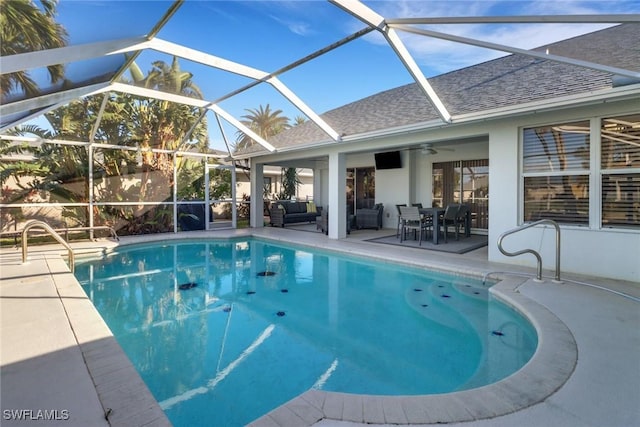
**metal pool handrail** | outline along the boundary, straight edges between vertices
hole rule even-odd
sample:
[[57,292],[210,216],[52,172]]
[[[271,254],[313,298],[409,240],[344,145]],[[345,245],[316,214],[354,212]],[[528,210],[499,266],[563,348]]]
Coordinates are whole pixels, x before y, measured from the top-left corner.
[[29,230],[36,227],[41,228],[48,232],[51,236],[64,246],[68,250],[69,262],[69,267],[72,273],[74,272],[75,256],[72,248],[50,225],[43,221],[33,220],[26,223],[23,229],[21,238],[22,242],[22,263],[26,263],[27,259],[28,235]]
[[498,248],[502,254],[512,257],[527,253],[533,254],[537,260],[537,272],[536,281],[542,282],[542,260],[540,254],[536,251],[532,249],[525,249],[514,252],[507,252],[502,246],[502,242],[505,237],[511,234],[542,224],[550,224],[554,226],[556,231],[556,258],[555,277],[554,281],[561,282],[560,275],[560,228],[556,221],[546,219],[542,219],[516,228],[508,231],[500,235],[497,242]]

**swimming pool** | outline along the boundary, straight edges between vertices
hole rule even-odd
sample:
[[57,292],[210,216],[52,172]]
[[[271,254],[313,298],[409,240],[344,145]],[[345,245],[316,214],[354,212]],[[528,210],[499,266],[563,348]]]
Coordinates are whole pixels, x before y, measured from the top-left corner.
[[480,281],[434,273],[408,267],[382,263],[254,239],[235,240],[179,241],[162,244],[123,247],[99,260],[79,260],[75,275],[174,425],[193,425],[214,420],[217,425],[244,425],[310,388],[352,393],[398,395],[441,393],[466,389],[494,382],[516,371],[530,359],[538,342],[532,326],[514,311],[494,300]]

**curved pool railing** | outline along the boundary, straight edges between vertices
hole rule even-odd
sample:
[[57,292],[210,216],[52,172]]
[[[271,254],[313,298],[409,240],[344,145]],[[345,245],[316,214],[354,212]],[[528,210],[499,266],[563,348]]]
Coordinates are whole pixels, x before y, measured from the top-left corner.
[[30,229],[36,228],[40,228],[48,232],[51,236],[68,250],[69,266],[72,273],[74,272],[75,260],[75,256],[72,248],[50,225],[43,221],[33,220],[26,223],[23,229],[21,238],[22,242],[22,263],[26,263],[27,259],[28,245],[28,233]]
[[542,258],[538,252],[529,248],[514,252],[509,252],[504,249],[502,245],[503,239],[507,236],[532,227],[543,224],[549,224],[554,226],[556,231],[556,258],[555,277],[554,281],[559,283],[561,282],[560,275],[560,228],[556,221],[546,219],[542,219],[516,228],[503,233],[499,237],[497,243],[498,248],[502,254],[511,257],[518,256],[527,253],[533,254],[537,260],[537,270],[536,281],[541,282],[543,281],[542,276]]

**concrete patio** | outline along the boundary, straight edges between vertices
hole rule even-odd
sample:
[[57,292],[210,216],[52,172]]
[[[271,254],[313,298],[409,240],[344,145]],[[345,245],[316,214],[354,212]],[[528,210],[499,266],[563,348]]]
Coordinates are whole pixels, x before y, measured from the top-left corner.
[[[258,419],[252,426],[354,426],[366,423],[427,425],[444,421],[455,426],[640,426],[640,282],[624,282],[563,274],[564,283],[537,283],[521,275],[533,270],[486,262],[486,247],[461,255],[394,246],[388,246],[365,241],[376,236],[376,231],[360,230],[341,240],[330,240],[320,233],[266,227],[262,229],[215,231],[122,238],[121,243],[174,238],[227,237],[250,234],[350,253],[481,277],[488,272],[515,272],[504,276],[501,292],[513,299],[515,305],[534,317],[535,326],[542,329],[537,360],[507,379],[507,385],[515,388],[509,396],[500,395],[500,388],[491,389],[484,395],[471,395],[467,403],[452,395],[429,396],[421,401],[409,398],[395,398],[396,404],[374,404],[366,397],[335,396],[322,392],[306,394]],[[34,246],[30,248],[28,264],[22,265],[20,250],[6,247],[0,251],[1,367],[1,385],[2,425],[33,425],[134,426],[170,424],[61,258],[66,252],[59,246]],[[110,240],[72,244],[78,257],[115,246]],[[575,342],[575,347],[559,345],[561,341]],[[517,388],[533,382],[535,387]]]

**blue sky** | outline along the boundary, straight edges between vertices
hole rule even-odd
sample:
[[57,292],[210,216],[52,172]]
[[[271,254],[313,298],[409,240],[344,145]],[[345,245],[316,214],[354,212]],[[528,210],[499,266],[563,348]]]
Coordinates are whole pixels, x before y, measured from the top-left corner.
[[[341,9],[323,0],[289,1],[205,1],[187,0],[159,33],[160,38],[183,45],[268,72],[277,70],[366,26]],[[283,74],[279,78],[316,112],[321,113],[387,89],[412,82],[411,78],[381,35],[374,32]],[[366,5],[386,18],[407,17],[577,14],[640,13],[640,1],[576,1],[570,0],[540,1],[450,1],[400,0],[396,1],[365,1]],[[71,45],[147,34],[170,5],[169,1],[100,1],[60,0],[58,20],[69,30]],[[528,49],[599,29],[605,25],[584,24],[486,25],[433,25],[424,28]],[[486,61],[505,54],[499,52],[403,33],[399,34],[427,77]],[[280,109],[291,119],[302,114],[285,99],[267,85],[263,84],[219,104],[237,118],[246,113],[245,109],[254,109],[267,104],[273,109]],[[192,72],[194,81],[203,91],[206,99],[213,100],[248,83],[247,79],[182,60],[182,69]],[[170,62],[172,58],[157,52],[146,52],[136,60],[144,72],[151,69],[150,62],[159,59]]]

